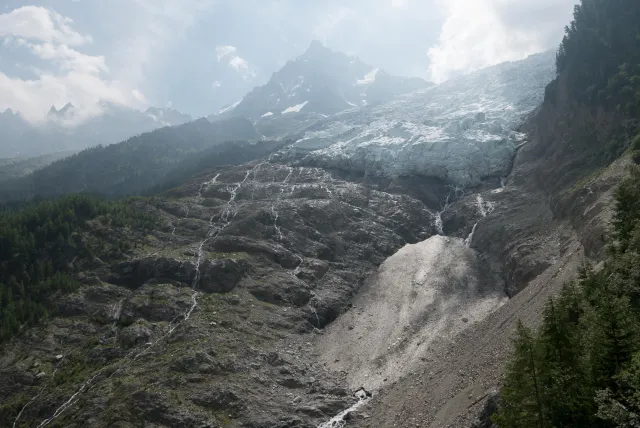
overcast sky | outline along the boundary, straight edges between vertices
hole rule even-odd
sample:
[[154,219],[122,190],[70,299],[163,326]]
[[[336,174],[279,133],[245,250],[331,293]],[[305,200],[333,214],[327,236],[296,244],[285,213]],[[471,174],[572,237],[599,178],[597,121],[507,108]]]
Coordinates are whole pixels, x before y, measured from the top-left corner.
[[205,115],[239,99],[252,87],[265,83],[274,71],[303,52],[312,40],[317,39],[333,49],[359,56],[363,61],[397,75],[418,76],[437,82],[465,72],[557,47],[562,37],[564,26],[570,21],[575,0],[33,0],[3,0],[0,6],[0,111],[11,107],[33,121],[43,117],[53,103],[59,108],[68,102],[88,109],[99,100],[139,108],[150,106],[170,106],[196,116]]

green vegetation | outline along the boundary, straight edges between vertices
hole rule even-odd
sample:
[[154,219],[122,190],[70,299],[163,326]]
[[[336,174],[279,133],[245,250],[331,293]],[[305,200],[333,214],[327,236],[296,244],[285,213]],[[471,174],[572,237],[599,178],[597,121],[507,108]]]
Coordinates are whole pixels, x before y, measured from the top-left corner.
[[515,343],[515,355],[508,364],[502,395],[504,406],[494,418],[498,426],[507,428],[584,427],[640,427],[640,166],[632,169],[631,177],[622,183],[617,191],[613,241],[604,267],[598,273],[587,266],[581,273],[579,281],[566,285],[559,296],[548,301],[540,328],[536,334],[519,323]]
[[205,254],[207,259],[212,260],[232,259],[233,260],[245,260],[250,258],[249,254],[245,252],[233,252],[229,253],[225,252],[212,252],[206,251]]
[[8,339],[26,325],[33,325],[46,316],[53,308],[47,304],[49,295],[56,292],[71,292],[80,285],[69,276],[74,270],[74,266],[85,260],[92,260],[94,256],[102,256],[105,250],[109,251],[108,257],[113,256],[113,248],[120,249],[120,254],[130,243],[116,237],[111,237],[111,245],[92,246],[86,236],[90,220],[98,219],[102,227],[148,229],[157,224],[156,218],[136,207],[136,201],[105,202],[86,196],[72,195],[57,200],[28,204],[22,207],[5,208],[0,213],[0,341]]
[[624,153],[640,129],[640,18],[640,2],[633,0],[581,0],[574,10],[574,19],[566,29],[566,34],[558,51],[556,61],[558,78],[547,87],[544,103],[553,104],[564,99],[563,106],[572,109],[586,106],[593,119],[587,120],[581,119],[572,124],[572,134],[567,137],[566,150],[578,158],[582,157],[582,164],[589,169],[606,166]]
[[183,182],[193,174],[216,165],[234,163],[233,147],[240,164],[252,160],[251,156],[264,156],[270,144],[253,145],[248,142],[221,144],[233,140],[254,141],[260,138],[249,120],[236,118],[212,124],[204,118],[181,126],[164,128],[137,136],[120,143],[107,146],[97,146],[53,163],[25,177],[0,183],[0,201],[27,200],[37,196],[47,198],[73,193],[96,194],[109,197],[118,197],[150,193],[149,189],[158,187],[164,189]]
[[557,74],[567,73],[569,88],[574,98],[583,101],[618,106],[628,114],[637,116],[640,105],[640,3],[634,0],[581,0],[574,10],[574,20],[566,29],[566,33],[557,55]]
[[0,182],[18,178],[27,175],[56,161],[72,155],[76,152],[73,151],[66,151],[30,158],[10,158],[0,159]]

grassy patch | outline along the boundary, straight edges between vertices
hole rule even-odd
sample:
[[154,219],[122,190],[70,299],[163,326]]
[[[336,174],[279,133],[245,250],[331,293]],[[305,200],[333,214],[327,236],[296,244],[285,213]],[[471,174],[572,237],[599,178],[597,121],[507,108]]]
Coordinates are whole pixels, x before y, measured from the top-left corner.
[[245,252],[211,252],[207,251],[205,254],[206,258],[210,260],[232,259],[233,260],[246,260],[251,256]]
[[[32,398],[27,394],[21,394],[12,397],[5,402],[0,404],[0,425],[3,426],[10,427],[20,411],[24,406]],[[20,427],[26,427],[30,425],[25,421],[23,425],[19,423],[15,426]]]

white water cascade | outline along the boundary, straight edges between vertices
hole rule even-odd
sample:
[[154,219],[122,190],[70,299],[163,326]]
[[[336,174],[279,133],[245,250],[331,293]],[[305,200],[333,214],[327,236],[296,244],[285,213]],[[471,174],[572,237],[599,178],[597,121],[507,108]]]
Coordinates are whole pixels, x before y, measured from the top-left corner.
[[319,425],[318,428],[344,428],[346,425],[346,419],[349,415],[357,410],[364,405],[371,399],[371,395],[367,393],[364,389],[359,389],[354,395],[355,398],[357,398],[357,402],[353,405],[347,409],[341,412],[328,421]]
[[471,232],[468,237],[464,241],[465,245],[469,247],[471,246],[473,239],[475,233],[478,225],[481,219],[487,217],[495,208],[495,204],[491,202],[484,200],[479,193],[476,197],[476,207],[478,214],[482,217],[474,225]]
[[[100,369],[84,382],[80,386],[62,405],[57,408],[51,416],[40,423],[37,428],[46,427],[77,402],[82,395],[97,385],[101,380],[110,379],[116,374],[147,353],[162,341],[171,335],[177,327],[189,320],[197,306],[199,294],[197,288],[200,277],[200,265],[204,258],[203,248],[209,240],[218,236],[223,230],[229,226],[237,213],[235,200],[239,191],[247,181],[250,175],[256,171],[263,164],[258,164],[247,171],[243,180],[235,185],[231,190],[229,200],[225,208],[220,215],[220,220],[216,223],[212,222],[215,215],[210,219],[210,228],[205,239],[198,243],[195,275],[192,285],[193,291],[189,308],[182,314],[175,317],[169,324],[167,332],[159,337],[136,354],[136,349],[132,350],[119,361],[117,366],[109,376],[103,379],[98,379],[110,367],[106,366]],[[219,174],[211,180],[202,184],[198,191],[198,198],[201,198],[201,191],[216,183]],[[25,407],[38,398],[44,392],[44,387],[39,392]],[[16,420],[21,416],[22,411]]]

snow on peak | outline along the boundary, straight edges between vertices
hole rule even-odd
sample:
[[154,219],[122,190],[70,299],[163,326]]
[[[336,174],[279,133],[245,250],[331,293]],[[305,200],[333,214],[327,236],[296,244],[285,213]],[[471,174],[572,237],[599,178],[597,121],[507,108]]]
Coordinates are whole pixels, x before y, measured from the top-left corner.
[[264,114],[260,117],[268,117],[273,115],[273,112],[268,112]]
[[241,103],[241,100],[235,103],[224,108],[220,110],[216,113],[216,115],[220,115],[230,111],[234,109],[236,107]]
[[283,111],[282,114],[293,113],[297,113],[301,111],[308,103],[308,101],[306,101],[302,103],[288,108]]
[[368,85],[373,83],[376,79],[376,77],[379,71],[380,70],[376,68],[371,71],[365,75],[363,79],[361,79],[357,80],[357,85]]
[[[502,64],[483,70],[382,103],[372,104],[363,110],[347,110],[333,116],[332,120],[320,122],[306,129],[302,137],[286,150],[287,154],[307,165],[341,168],[348,164],[349,169],[373,175],[390,176],[404,176],[416,174],[438,178],[459,186],[477,186],[485,177],[506,175],[513,155],[521,141],[517,128],[524,117],[542,102],[546,86],[555,76],[553,54],[530,57],[522,61]],[[362,81],[372,81],[377,73],[371,72]]]

